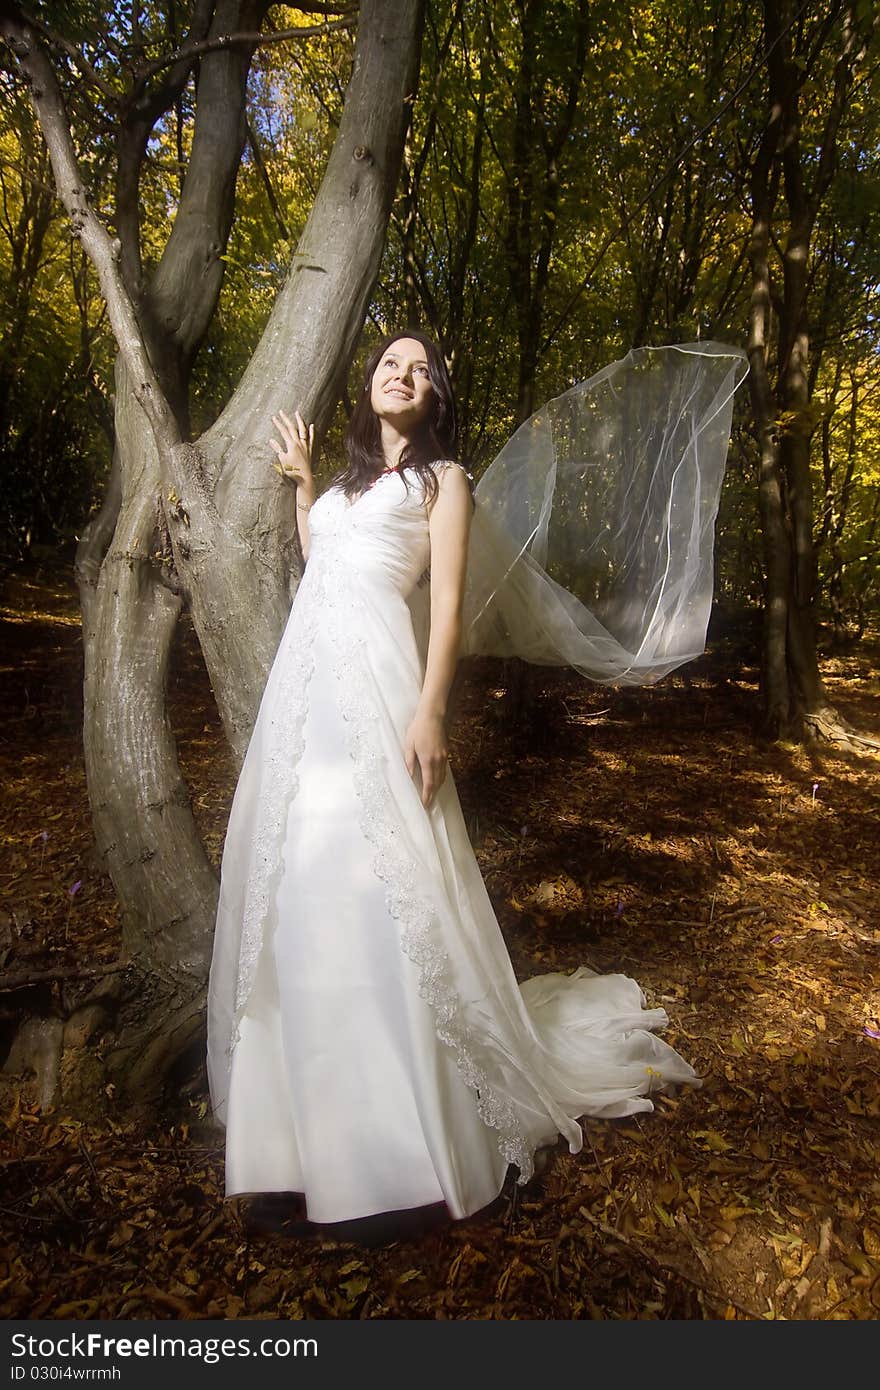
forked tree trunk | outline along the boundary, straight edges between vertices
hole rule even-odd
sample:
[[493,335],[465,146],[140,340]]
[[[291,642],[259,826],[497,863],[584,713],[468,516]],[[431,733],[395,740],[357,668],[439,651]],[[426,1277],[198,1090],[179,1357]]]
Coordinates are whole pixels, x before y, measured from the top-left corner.
[[[216,905],[217,880],[198,835],[168,719],[165,697],[170,650],[181,606],[189,605],[234,760],[240,765],[295,587],[298,569],[292,492],[271,468],[271,414],[296,407],[323,432],[336,406],[377,274],[419,68],[423,0],[405,0],[391,9],[380,0],[362,0],[353,68],[342,121],[324,178],[266,330],[235,395],[215,425],[195,444],[186,443],[180,417],[192,361],[217,303],[221,251],[228,235],[235,175],[244,135],[243,108],[247,64],[231,51],[212,53],[202,59],[192,157],[176,223],[153,284],[139,304],[136,285],[124,286],[119,260],[83,194],[57,84],[33,32],[20,20],[3,20],[3,33],[21,64],[46,135],[59,192],[98,270],[118,343],[115,494],[99,516],[81,559],[86,653],[86,762],[97,844],[123,907],[123,955],[132,967],[84,996],[63,1034],[71,1041],[60,1063],[61,1101],[82,1108],[102,1101],[111,1080],[117,1101],[149,1106],[182,1053],[203,1045],[204,1002]],[[229,1],[215,7],[215,32],[229,32],[246,8]],[[172,343],[158,374],[150,365],[166,339]],[[102,1033],[100,1056],[82,1045]]]

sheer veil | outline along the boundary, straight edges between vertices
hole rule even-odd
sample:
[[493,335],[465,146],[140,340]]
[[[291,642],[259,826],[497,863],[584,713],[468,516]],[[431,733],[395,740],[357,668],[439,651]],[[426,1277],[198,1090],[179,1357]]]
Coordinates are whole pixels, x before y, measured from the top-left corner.
[[714,528],[729,441],[734,393],[749,371],[745,352],[738,348],[712,341],[637,349],[547,403],[515,432],[477,484],[465,592],[462,655],[516,656],[537,664],[570,665],[595,682],[648,685],[704,651],[712,595]]

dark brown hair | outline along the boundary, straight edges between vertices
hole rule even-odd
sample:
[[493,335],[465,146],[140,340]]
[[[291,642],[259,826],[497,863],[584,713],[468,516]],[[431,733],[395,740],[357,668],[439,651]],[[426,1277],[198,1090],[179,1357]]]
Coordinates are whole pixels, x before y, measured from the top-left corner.
[[[408,487],[405,470],[411,469],[424,484],[426,501],[433,501],[438,489],[437,475],[431,467],[432,462],[444,459],[457,460],[456,437],[456,412],[453,388],[442,352],[434,340],[419,330],[404,329],[386,335],[368,356],[363,372],[363,384],[346,430],[344,441],[349,465],[332,479],[332,484],[344,490],[350,501],[361,495],[380,475],[385,465],[379,421],[371,406],[371,386],[374,373],[391,345],[402,338],[413,338],[424,348],[433,397],[430,410],[401,454],[399,469]],[[469,476],[468,483],[473,499],[475,487]]]

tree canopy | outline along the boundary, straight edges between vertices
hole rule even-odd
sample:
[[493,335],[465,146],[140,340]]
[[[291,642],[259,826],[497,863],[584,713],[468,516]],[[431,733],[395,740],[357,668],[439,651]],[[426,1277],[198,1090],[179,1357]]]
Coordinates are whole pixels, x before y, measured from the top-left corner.
[[[643,0],[585,6],[572,0],[432,0],[426,11],[420,87],[367,328],[420,322],[442,338],[459,388],[463,449],[479,471],[529,409],[639,343],[714,336],[744,342],[748,317],[749,181],[764,130],[768,47],[762,5]],[[54,199],[41,136],[11,64],[7,64],[2,122],[0,273],[6,313],[2,347],[4,520],[7,552],[75,534],[100,496],[108,466],[113,342],[93,277]],[[812,464],[822,609],[842,628],[862,628],[877,604],[878,463],[876,435],[878,140],[875,68],[865,61],[845,99],[829,191],[819,210],[810,255],[810,317],[813,329]],[[204,428],[228,399],[262,330],[315,194],[340,120],[356,30],[355,10],[269,6],[247,79],[247,123],[220,300],[198,352],[189,389],[193,429]],[[128,7],[82,3],[32,5],[30,15],[50,32],[89,189],[109,228],[135,215],[125,183],[123,125],[146,146],[135,193],[142,269],[154,270],[175,217],[193,135],[200,65],[170,61],[198,38],[210,7],[173,3]],[[720,596],[735,606],[759,599],[762,571],[755,524],[754,447],[744,424],[732,455],[719,539]],[[805,168],[817,164],[833,94],[836,31],[845,7],[830,3],[782,7],[804,78],[800,111]],[[774,255],[780,255],[789,229],[778,197],[770,227]],[[344,405],[324,447],[336,466]]]

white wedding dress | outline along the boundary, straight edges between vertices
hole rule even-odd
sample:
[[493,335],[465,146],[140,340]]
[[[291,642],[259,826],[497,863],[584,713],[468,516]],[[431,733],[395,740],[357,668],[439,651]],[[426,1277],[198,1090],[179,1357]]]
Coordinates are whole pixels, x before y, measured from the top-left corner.
[[233,802],[224,850],[208,1009],[208,1071],[214,1115],[226,1126],[226,1193],[303,1192],[310,1220],[324,1224],[441,1202],[459,1219],[496,1198],[512,1163],[527,1182],[536,1148],[563,1135],[574,1153],[582,1145],[581,1116],[618,1116],[653,1108],[649,1093],[673,1083],[699,1084],[692,1067],[652,1032],[667,1022],[663,1009],[647,1009],[639,985],[623,975],[549,974],[518,984],[470,843],[451,770],[427,811],[404,763],[404,737],[419,700],[427,647],[429,535],[424,493],[416,475],[390,472],[352,504],[337,487],[324,492],[310,512],[310,555],[265,690]]

